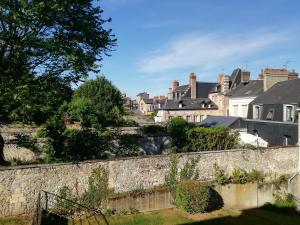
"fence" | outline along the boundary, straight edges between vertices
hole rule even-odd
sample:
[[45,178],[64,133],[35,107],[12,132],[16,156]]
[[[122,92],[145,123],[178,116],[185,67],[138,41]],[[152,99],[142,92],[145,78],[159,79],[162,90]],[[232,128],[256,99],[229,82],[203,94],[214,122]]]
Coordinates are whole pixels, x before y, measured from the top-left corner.
[[41,225],[45,224],[49,225],[54,224],[66,225],[71,224],[85,224],[106,225],[110,225],[104,214],[99,210],[93,209],[82,205],[78,203],[68,199],[66,199],[52,193],[45,191],[40,191],[37,198],[36,207],[33,217],[32,221],[32,225]]

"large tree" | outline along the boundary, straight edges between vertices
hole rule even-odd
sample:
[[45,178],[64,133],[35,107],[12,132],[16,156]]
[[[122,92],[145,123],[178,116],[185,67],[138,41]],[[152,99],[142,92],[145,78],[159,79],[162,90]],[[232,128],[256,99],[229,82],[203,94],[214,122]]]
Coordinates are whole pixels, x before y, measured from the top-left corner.
[[[54,110],[53,106],[60,105],[63,100],[56,95],[63,89],[66,90],[71,83],[77,82],[83,78],[91,71],[98,72],[100,67],[100,62],[104,55],[108,55],[117,42],[112,34],[110,29],[106,29],[102,26],[111,19],[102,19],[102,9],[93,5],[93,0],[0,0],[0,115],[10,118],[20,120],[30,120],[32,116],[26,116],[27,114],[36,115],[38,110],[43,109],[47,111],[42,117],[49,114]],[[69,96],[67,93],[62,99],[67,100]],[[58,102],[48,102],[49,100],[54,101],[58,98]],[[57,88],[55,91],[51,88]],[[39,104],[34,104],[38,101]]]
[[75,92],[72,99],[71,103],[70,112],[73,117],[74,118],[80,121],[83,127],[87,127],[102,128],[108,126],[114,126],[121,122],[124,111],[124,100],[120,91],[109,81],[103,77],[97,77],[96,79],[87,81],[78,88]]

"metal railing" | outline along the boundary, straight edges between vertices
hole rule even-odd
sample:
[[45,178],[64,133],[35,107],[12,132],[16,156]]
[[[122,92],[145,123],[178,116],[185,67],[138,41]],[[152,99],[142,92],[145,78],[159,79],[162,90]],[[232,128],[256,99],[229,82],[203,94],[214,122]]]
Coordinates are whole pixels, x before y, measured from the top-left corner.
[[82,224],[105,225],[110,225],[104,214],[99,210],[93,209],[78,203],[69,199],[64,198],[55,194],[45,191],[39,191],[35,211],[33,216],[32,225],[43,225],[43,223],[52,224],[48,222],[53,220],[53,224]]

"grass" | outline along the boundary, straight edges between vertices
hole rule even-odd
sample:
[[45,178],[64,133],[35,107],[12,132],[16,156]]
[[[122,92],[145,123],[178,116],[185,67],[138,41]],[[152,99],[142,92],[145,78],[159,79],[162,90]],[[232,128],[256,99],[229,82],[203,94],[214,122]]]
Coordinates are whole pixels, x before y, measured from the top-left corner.
[[0,224],[3,225],[29,225],[30,223],[30,219],[28,218],[23,217],[19,217],[17,218],[0,218]]
[[[235,210],[218,210],[210,213],[198,214],[192,215],[177,209],[162,210],[160,211],[130,215],[114,216],[109,217],[110,225],[293,225],[300,224],[300,215],[290,211],[290,212],[275,210],[271,208],[262,208],[258,209],[254,209],[241,211]],[[23,218],[11,218],[9,219],[0,219],[0,225],[29,225],[29,219]],[[82,220],[75,223],[79,225],[97,225],[96,220]],[[69,224],[74,224],[73,222],[69,222]]]

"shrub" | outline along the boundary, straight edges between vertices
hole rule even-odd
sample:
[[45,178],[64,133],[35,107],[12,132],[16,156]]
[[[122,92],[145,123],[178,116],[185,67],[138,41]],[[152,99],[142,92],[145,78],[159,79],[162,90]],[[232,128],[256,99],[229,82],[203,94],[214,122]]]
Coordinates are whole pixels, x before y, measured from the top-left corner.
[[118,138],[118,143],[115,147],[114,151],[117,156],[127,157],[132,156],[136,156],[143,155],[144,153],[144,152],[140,150],[139,146],[137,144],[137,137],[136,135],[124,134],[125,135],[120,135]]
[[206,185],[202,185],[198,182],[190,180],[186,180],[181,182],[177,184],[176,191],[176,203],[177,207],[181,208],[190,213],[194,213],[205,212],[208,210],[210,198],[211,196],[210,187]]
[[170,159],[170,169],[166,176],[165,177],[165,184],[168,190],[170,191],[171,195],[172,201],[175,202],[176,196],[176,187],[178,183],[178,170],[177,166],[179,161],[177,156],[176,155],[172,155]]
[[174,149],[175,152],[184,152],[186,151],[185,148],[187,141],[186,133],[188,129],[189,129],[194,126],[193,125],[188,123],[187,121],[180,117],[176,117],[169,120],[169,122],[167,124],[167,131],[170,136],[171,136],[172,140],[172,146],[177,148]]
[[146,125],[141,127],[140,128],[140,129],[142,133],[142,134],[147,135],[164,135],[166,134],[166,130],[165,127],[157,125]]
[[279,208],[288,208],[295,209],[296,207],[296,203],[292,194],[284,194],[281,196],[278,195],[274,197],[276,198],[275,202],[275,205]]
[[227,184],[231,182],[230,179],[230,177],[226,175],[224,170],[220,169],[220,167],[216,164],[214,164],[214,176],[216,180],[216,181],[219,185],[223,185]]
[[89,177],[89,181],[88,190],[83,194],[82,199],[82,203],[87,206],[89,207],[98,208],[103,207],[108,196],[108,195],[113,191],[109,189],[108,184],[109,173],[107,169],[103,167],[99,166],[99,167],[93,170],[91,176]]
[[244,184],[248,182],[248,174],[246,170],[240,169],[234,169],[234,170],[231,177],[232,183],[237,184]]
[[27,148],[33,151],[37,151],[39,150],[36,143],[36,140],[31,138],[29,135],[25,134],[17,134],[16,137],[16,144],[21,147]]
[[236,147],[238,144],[238,133],[229,134],[229,129],[224,127],[211,127],[207,128],[201,127],[196,127],[198,128],[194,128],[187,130],[186,135],[187,140],[187,144],[186,148],[190,151],[202,151],[221,150],[230,149]]
[[43,138],[47,137],[47,130],[43,128],[39,129],[36,131],[36,136],[39,138]]
[[261,171],[259,171],[254,169],[252,170],[248,173],[248,182],[255,182],[255,181],[259,183],[257,184],[261,184],[260,185],[264,182],[266,175]]
[[199,157],[197,158],[192,158],[186,162],[180,172],[180,180],[197,180],[199,177],[199,169],[196,168],[197,164],[198,163],[200,158]]

